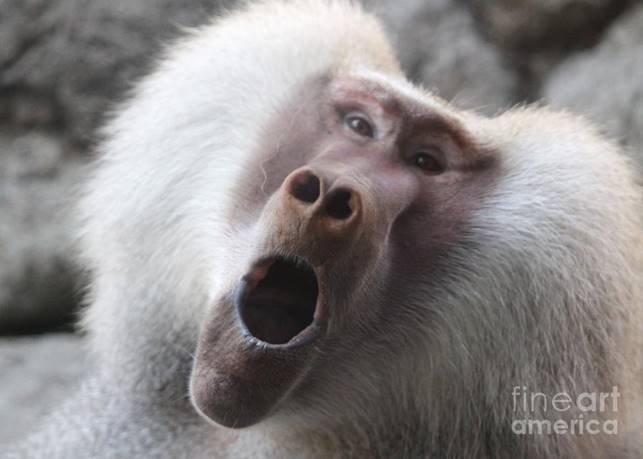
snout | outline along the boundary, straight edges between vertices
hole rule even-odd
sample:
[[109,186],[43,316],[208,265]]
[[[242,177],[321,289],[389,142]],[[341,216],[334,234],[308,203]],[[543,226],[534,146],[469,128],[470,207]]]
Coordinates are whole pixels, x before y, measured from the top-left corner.
[[325,306],[320,299],[329,296],[323,294],[328,268],[328,259],[341,260],[340,249],[346,254],[350,247],[356,248],[365,222],[363,191],[346,180],[306,167],[295,171],[286,178],[274,198],[276,208],[269,209],[267,218],[273,219],[267,226],[272,229],[273,238],[267,249],[253,265],[241,281],[236,297],[238,317],[246,335],[262,342],[264,346],[287,348],[297,346],[317,337],[323,328]]
[[258,238],[253,255],[233,291],[221,298],[205,322],[201,333],[191,380],[191,392],[194,405],[206,417],[224,426],[241,427],[254,424],[270,414],[305,378],[317,359],[321,357],[328,342],[337,337],[342,324],[368,320],[369,310],[355,311],[367,287],[372,290],[378,271],[386,268],[386,237],[395,218],[408,203],[406,183],[379,170],[370,174],[346,164],[328,164],[324,167],[317,163],[296,170],[289,174],[267,202],[256,225]]

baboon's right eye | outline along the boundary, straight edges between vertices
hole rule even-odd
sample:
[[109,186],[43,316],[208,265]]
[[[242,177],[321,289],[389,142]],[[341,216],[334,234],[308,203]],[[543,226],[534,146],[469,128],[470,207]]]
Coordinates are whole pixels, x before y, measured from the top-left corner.
[[374,130],[371,124],[364,116],[357,114],[349,114],[344,118],[344,122],[348,128],[359,135],[364,137],[373,138],[374,134]]

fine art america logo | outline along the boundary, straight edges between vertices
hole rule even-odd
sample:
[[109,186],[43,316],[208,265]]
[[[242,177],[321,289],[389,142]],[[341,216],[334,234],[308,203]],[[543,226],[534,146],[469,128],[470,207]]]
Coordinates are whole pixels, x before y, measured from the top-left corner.
[[618,423],[616,416],[618,409],[618,400],[621,395],[617,387],[613,387],[611,392],[584,392],[574,396],[566,392],[551,394],[530,391],[526,386],[515,386],[512,391],[514,417],[512,421],[512,432],[519,435],[549,434],[560,435],[566,434],[577,435],[596,435],[601,434],[616,435],[618,431]]

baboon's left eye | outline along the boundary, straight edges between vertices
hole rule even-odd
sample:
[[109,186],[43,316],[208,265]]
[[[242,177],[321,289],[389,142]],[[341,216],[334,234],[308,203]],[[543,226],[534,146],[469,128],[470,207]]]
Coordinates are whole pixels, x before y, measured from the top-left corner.
[[412,156],[412,164],[427,173],[436,175],[441,173],[445,171],[445,166],[442,160],[438,158],[438,154],[433,154],[426,152],[419,152]]

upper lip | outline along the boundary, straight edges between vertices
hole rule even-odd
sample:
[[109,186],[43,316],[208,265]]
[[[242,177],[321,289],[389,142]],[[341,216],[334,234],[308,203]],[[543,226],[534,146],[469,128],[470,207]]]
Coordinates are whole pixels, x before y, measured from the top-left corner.
[[319,336],[323,330],[322,310],[320,303],[320,294],[319,275],[306,259],[296,256],[271,255],[262,257],[255,262],[241,280],[235,296],[235,303],[238,321],[246,338],[266,348],[294,348],[308,343]]

